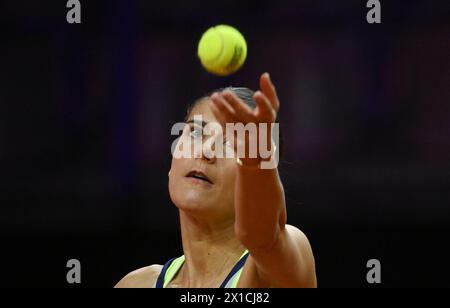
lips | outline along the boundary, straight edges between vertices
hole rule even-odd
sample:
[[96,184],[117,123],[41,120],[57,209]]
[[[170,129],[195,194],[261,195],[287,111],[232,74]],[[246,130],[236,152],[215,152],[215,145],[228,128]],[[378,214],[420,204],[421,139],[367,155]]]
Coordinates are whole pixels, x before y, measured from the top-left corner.
[[185,176],[189,178],[194,178],[208,183],[213,184],[211,180],[201,171],[197,170],[192,170]]

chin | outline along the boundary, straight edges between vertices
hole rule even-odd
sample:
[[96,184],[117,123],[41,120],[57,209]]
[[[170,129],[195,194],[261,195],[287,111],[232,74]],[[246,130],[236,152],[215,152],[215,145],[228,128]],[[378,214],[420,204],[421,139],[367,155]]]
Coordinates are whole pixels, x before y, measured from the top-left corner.
[[181,191],[179,190],[175,193],[171,194],[171,198],[176,207],[181,210],[192,211],[205,211],[209,209],[213,208],[214,203],[211,199],[206,197],[204,193],[190,189]]
[[228,210],[223,208],[217,207],[218,202],[210,199],[206,200],[203,198],[194,197],[187,194],[178,199],[172,200],[176,207],[181,211],[189,215],[198,219],[210,221],[210,222],[228,220],[230,216],[234,216],[232,210]]

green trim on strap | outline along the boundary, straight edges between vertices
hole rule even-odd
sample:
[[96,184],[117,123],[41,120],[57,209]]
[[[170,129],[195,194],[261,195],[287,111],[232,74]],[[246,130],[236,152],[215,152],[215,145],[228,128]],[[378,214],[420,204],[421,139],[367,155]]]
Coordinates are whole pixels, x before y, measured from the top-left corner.
[[240,269],[236,274],[230,286],[230,288],[237,288],[237,285],[239,281],[241,274],[243,270],[244,269]]
[[243,258],[241,257],[243,257],[248,253],[248,249],[246,249],[240,257],[239,260]]
[[166,287],[172,280],[177,274],[178,272],[181,268],[184,263],[185,259],[185,257],[184,255],[180,257],[175,259],[170,265],[165,274],[163,288],[167,288]]
[[[185,261],[185,257],[184,255],[182,256],[177,258],[173,260],[173,261],[168,268],[165,274],[163,288],[167,288],[166,287],[173,279],[177,274],[183,265]],[[234,277],[230,287],[232,288],[236,288],[240,278],[243,268],[241,268],[236,274]],[[248,252],[247,248],[240,257],[239,260],[241,260]]]
[[[242,275],[243,268],[243,266],[236,274],[233,278],[233,280],[230,286],[230,288],[237,288],[237,285],[240,279],[241,273]],[[248,252],[247,248],[243,253],[239,259],[240,261]]]

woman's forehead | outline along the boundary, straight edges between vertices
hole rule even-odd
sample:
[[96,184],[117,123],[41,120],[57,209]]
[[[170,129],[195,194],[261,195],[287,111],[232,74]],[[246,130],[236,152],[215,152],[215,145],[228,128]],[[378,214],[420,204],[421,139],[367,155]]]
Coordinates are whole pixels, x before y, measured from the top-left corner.
[[197,102],[192,109],[187,119],[188,121],[190,120],[194,120],[194,116],[198,116],[197,117],[201,116],[202,117],[202,121],[207,122],[215,122],[217,121],[212,112],[212,111],[209,106],[210,100],[209,98],[205,98],[200,101]]

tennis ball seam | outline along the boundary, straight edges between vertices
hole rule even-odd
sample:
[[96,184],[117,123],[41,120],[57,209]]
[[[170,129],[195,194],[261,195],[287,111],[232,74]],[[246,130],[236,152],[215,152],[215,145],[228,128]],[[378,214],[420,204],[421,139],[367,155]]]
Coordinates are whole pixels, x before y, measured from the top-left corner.
[[240,46],[235,44],[234,49],[233,55],[229,63],[226,67],[226,69],[232,70],[233,69],[239,64],[239,61],[243,51],[243,48]]
[[219,60],[223,56],[225,49],[225,42],[223,34],[215,27],[214,29],[219,35],[221,42],[221,47],[219,56],[217,57],[216,58],[214,62],[218,62],[216,61]]

